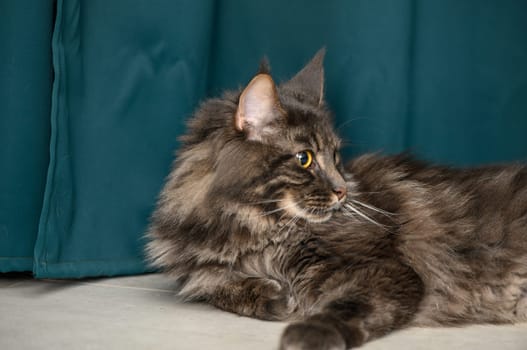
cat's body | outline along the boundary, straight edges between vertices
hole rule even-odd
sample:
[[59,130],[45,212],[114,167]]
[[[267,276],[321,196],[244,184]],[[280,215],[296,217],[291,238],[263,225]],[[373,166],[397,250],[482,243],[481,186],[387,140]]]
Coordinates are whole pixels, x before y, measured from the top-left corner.
[[292,80],[277,87],[265,72],[256,76],[241,94],[232,94],[205,102],[191,121],[173,170],[163,191],[149,231],[148,253],[152,263],[183,282],[181,294],[189,299],[206,301],[225,310],[263,319],[296,321],[285,330],[281,344],[282,349],[342,349],[355,346],[399,328],[412,325],[455,325],[471,323],[505,323],[527,321],[527,168],[520,166],[491,167],[465,170],[429,166],[405,156],[368,155],[357,158],[344,168],[338,158],[339,141],[331,129],[329,116],[322,99],[322,52]]

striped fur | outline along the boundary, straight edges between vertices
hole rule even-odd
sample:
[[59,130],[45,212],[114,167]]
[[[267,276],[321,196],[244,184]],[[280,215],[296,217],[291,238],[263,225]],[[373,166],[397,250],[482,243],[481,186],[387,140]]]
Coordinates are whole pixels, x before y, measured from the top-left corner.
[[[147,253],[151,263],[182,282],[180,294],[189,300],[205,301],[225,310],[260,319],[294,321],[286,329],[281,340],[281,349],[347,349],[406,326],[429,326],[521,322],[527,319],[527,169],[520,165],[459,169],[427,165],[406,156],[364,155],[343,166],[339,160],[340,141],[331,127],[331,117],[323,101],[322,51],[289,82],[276,87],[265,70],[264,82],[253,81],[245,90],[205,101],[190,120],[173,168],[161,193],[148,234]],[[295,155],[305,149],[314,152],[314,165],[306,170],[300,165]],[[259,101],[259,93],[267,99],[263,105],[250,105]],[[345,198],[339,198],[338,186],[345,186]]]

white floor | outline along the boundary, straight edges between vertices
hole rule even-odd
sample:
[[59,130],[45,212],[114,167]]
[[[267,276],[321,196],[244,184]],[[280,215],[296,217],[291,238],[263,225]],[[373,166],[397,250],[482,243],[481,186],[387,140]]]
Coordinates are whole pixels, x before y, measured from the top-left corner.
[[[131,349],[213,349],[246,350],[275,349],[284,324],[254,320],[219,311],[206,305],[196,304],[185,304],[178,300],[173,291],[175,286],[163,276],[158,275],[79,281],[36,281],[24,276],[0,275],[0,349]],[[370,343],[360,349],[366,350],[394,349],[453,350],[527,350],[527,324],[512,326],[477,326],[458,329],[409,329]]]

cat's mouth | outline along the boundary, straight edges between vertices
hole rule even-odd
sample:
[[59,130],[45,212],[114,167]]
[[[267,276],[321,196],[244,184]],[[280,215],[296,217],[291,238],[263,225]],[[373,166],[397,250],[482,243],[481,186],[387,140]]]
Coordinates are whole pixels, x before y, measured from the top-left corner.
[[325,206],[314,206],[304,205],[299,201],[295,201],[290,195],[286,195],[282,201],[280,207],[293,218],[300,218],[313,223],[319,223],[328,221],[332,217],[335,212],[340,210],[343,204],[338,200]]

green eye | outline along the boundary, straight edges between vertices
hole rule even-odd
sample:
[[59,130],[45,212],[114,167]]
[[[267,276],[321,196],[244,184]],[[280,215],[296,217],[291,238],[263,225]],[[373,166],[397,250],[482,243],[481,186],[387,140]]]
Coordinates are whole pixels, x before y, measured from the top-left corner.
[[310,167],[313,161],[313,155],[311,151],[301,151],[303,152],[299,152],[296,154],[296,158],[299,164],[302,168],[306,169]]

